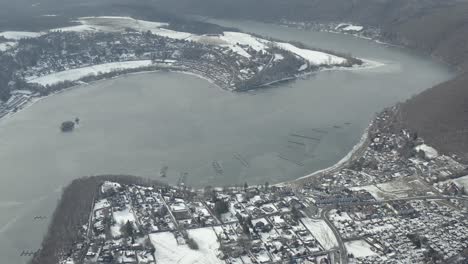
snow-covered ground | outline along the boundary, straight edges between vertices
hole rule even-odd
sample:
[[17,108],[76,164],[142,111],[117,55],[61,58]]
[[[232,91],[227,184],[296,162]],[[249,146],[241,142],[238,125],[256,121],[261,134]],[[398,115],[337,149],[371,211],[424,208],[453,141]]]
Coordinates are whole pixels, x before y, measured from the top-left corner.
[[138,68],[152,65],[152,60],[140,60],[138,61],[114,62],[85,67],[58,72],[46,75],[40,77],[36,77],[28,78],[27,81],[31,83],[37,83],[45,86],[50,85],[56,84],[62,81],[68,80],[69,81],[75,81],[86,76],[93,74],[103,73],[107,73],[118,70],[130,69],[134,69]]
[[9,40],[18,40],[28,38],[33,38],[38,37],[44,33],[39,32],[35,32],[17,31],[3,31],[5,32],[0,32],[0,36],[1,36]]
[[353,187],[349,189],[354,190],[352,191],[364,190],[368,191],[376,200],[382,200],[389,199],[404,198],[408,197],[408,192],[412,191],[412,187],[408,185],[408,184],[405,180],[400,181],[396,180],[391,182],[373,185]]
[[101,188],[101,192],[104,193],[108,192],[107,191],[111,190],[118,191],[116,190],[122,186],[120,184],[115,182],[106,181],[102,184]]
[[464,190],[468,190],[468,175],[455,179],[450,179],[446,181],[440,182],[440,184],[446,184],[450,182],[453,182],[457,184],[458,186],[463,187],[466,189]]
[[18,44],[15,42],[2,42],[4,43],[0,43],[0,52],[6,51],[7,50],[16,46]]
[[112,213],[114,221],[118,224],[124,224],[128,222],[126,221],[135,222],[135,218],[133,213],[131,212],[130,211],[130,207],[129,209],[128,207],[121,211],[115,211]]
[[108,200],[106,199],[101,199],[96,202],[94,207],[94,211],[99,210],[101,209],[110,207],[110,204]]
[[158,264],[170,264],[174,263],[185,264],[212,264],[225,263],[216,257],[217,248],[219,247],[216,236],[212,228],[200,228],[202,229],[190,230],[189,234],[197,243],[200,249],[196,250],[191,249],[186,245],[179,245],[173,234],[169,232],[154,233],[149,235],[151,241],[155,247],[155,256]]
[[354,25],[352,24],[342,23],[337,26],[336,26],[335,30],[347,31],[351,31],[358,32],[362,31],[365,28],[362,26]]
[[429,159],[433,159],[437,157],[438,156],[438,152],[432,147],[425,144],[422,144],[415,147],[416,152],[417,151],[423,151],[425,155],[425,157]]
[[123,31],[128,28],[143,32],[150,31],[154,34],[174,39],[182,39],[228,47],[233,51],[244,57],[250,58],[250,56],[243,47],[248,46],[257,51],[265,51],[271,45],[275,45],[282,49],[287,50],[305,59],[311,63],[316,65],[333,64],[342,64],[347,60],[340,57],[317,51],[302,49],[288,43],[278,43],[256,37],[246,33],[225,31],[222,35],[198,35],[190,33],[171,30],[162,27],[169,25],[167,23],[155,22],[135,19],[128,17],[101,16],[99,17],[84,17],[80,18],[76,21],[79,25],[68,27],[54,29],[51,31],[74,31],[78,32],[89,31],[99,31],[116,32]]
[[115,211],[111,214],[116,224],[112,226],[111,227],[111,232],[113,237],[119,237],[121,234],[121,230],[120,232],[121,227],[127,223],[128,221],[132,223],[135,223],[135,218],[134,214],[129,210],[132,210],[128,207],[121,211]]
[[317,65],[331,65],[342,64],[348,61],[344,58],[336,56],[322,52],[299,48],[289,43],[284,43],[278,42],[277,45],[281,48],[289,51],[303,58],[308,61],[312,64]]
[[95,31],[116,32],[125,31],[126,28],[128,28],[140,31],[146,31],[156,29],[169,24],[163,23],[140,20],[134,19],[130,17],[106,16],[102,16],[100,17],[82,17],[75,21],[74,21],[78,25],[51,29],[51,31],[72,31],[76,32]]
[[466,191],[467,189],[468,191],[468,175],[466,176],[464,176],[460,178],[458,178],[454,180],[453,181],[460,185],[464,186]]
[[308,218],[307,218],[300,219],[304,225],[324,248],[326,250],[328,250],[334,248],[338,246],[338,243],[335,236],[333,232],[324,220],[315,220]]
[[347,250],[349,254],[353,254],[356,258],[369,256],[377,254],[371,250],[371,247],[366,241],[362,240],[354,240],[356,241],[345,242],[345,245]]
[[[246,51],[250,48],[258,52],[267,52],[268,47],[274,46],[288,51],[304,59],[314,65],[337,65],[346,63],[346,59],[341,57],[314,50],[304,49],[297,47],[290,43],[276,42],[256,37],[246,33],[226,31],[218,35],[200,35],[166,29],[167,23],[140,20],[129,17],[109,16],[101,16],[97,17],[82,17],[75,21],[77,25],[53,29],[49,31],[99,32],[124,32],[127,28],[142,32],[150,31],[154,34],[174,39],[181,39],[194,41],[207,44],[230,48],[234,52],[249,59],[252,56]],[[131,69],[148,66],[152,63],[148,60],[134,61],[109,63],[67,70],[38,77],[32,76],[26,80],[31,83],[37,83],[43,85],[51,85],[56,84],[62,81],[75,81],[90,74],[105,73],[121,69]],[[2,35],[13,40],[29,37],[37,37],[47,32],[21,32],[9,31],[0,33]],[[13,42],[6,44],[0,45],[0,50],[4,50],[16,44]],[[282,60],[284,58],[279,54],[274,54],[274,61]],[[307,64],[304,64],[299,70],[307,70]]]

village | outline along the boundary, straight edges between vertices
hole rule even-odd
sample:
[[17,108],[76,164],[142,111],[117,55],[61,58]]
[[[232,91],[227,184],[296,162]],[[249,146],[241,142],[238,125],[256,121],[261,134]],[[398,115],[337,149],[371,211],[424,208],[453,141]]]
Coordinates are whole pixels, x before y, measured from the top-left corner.
[[[468,244],[467,197],[433,196],[383,200],[377,199],[365,190],[354,191],[347,189],[337,190],[325,197],[320,190],[310,187],[298,190],[285,186],[249,186],[226,188],[207,188],[197,191],[190,190],[182,185],[177,187],[161,186],[147,187],[106,182],[100,188],[99,196],[95,201],[88,225],[82,228],[83,240],[75,243],[75,249],[64,257],[63,263],[195,263],[199,261],[206,263],[394,263],[409,259],[413,263],[426,263],[430,260],[453,260],[466,257]],[[340,258],[340,254],[345,254],[345,259]]]
[[[278,185],[245,186],[218,188],[207,187],[202,190],[193,190],[182,184],[174,187],[166,186],[147,187],[106,182],[100,188],[99,194],[95,201],[88,225],[82,228],[82,241],[75,243],[75,249],[64,257],[63,263],[200,263],[289,263],[397,263],[408,261],[412,263],[457,263],[467,257],[468,239],[467,205],[468,198],[461,193],[448,193],[428,185],[417,192],[411,188],[402,189],[399,185],[371,188],[367,186],[339,187],[331,188],[325,181],[323,185],[306,184],[301,187],[286,184]],[[410,182],[421,180],[410,176],[401,175],[397,180],[411,178]]]
[[391,125],[396,107],[380,113],[368,130],[367,139],[358,151],[358,155],[341,167],[289,183],[250,186],[246,183],[242,186],[218,188],[209,187],[199,190],[192,189],[181,182],[176,187],[155,185],[151,187],[105,182],[95,200],[88,224],[82,228],[82,239],[74,244],[76,248],[63,258],[63,263],[201,263],[274,263],[430,263],[459,263],[468,256],[468,198],[465,191],[466,167],[455,155],[451,157],[440,154],[416,135],[404,130],[397,134]]
[[0,116],[16,111],[35,98],[51,94],[70,87],[133,72],[162,71],[175,71],[195,74],[212,82],[221,88],[231,91],[245,91],[292,79],[323,68],[361,66],[365,62],[345,54],[339,54],[329,51],[325,52],[308,49],[299,43],[283,43],[240,32],[225,31],[201,34],[176,31],[164,27],[172,27],[167,23],[139,20],[128,17],[108,17],[79,18],[76,22],[81,24],[74,26],[52,29],[42,32],[0,32],[0,62],[5,75],[1,76],[0,107]]
[[[461,159],[453,155],[444,155],[425,143],[418,134],[395,126],[398,106],[380,113],[366,132],[360,144],[342,164],[287,183],[217,188],[207,187],[202,190],[195,190],[181,183],[176,186],[156,185],[151,187],[107,181],[101,185],[90,211],[88,223],[80,228],[81,238],[73,243],[73,250],[63,253],[61,264],[88,263],[312,263],[318,264],[339,263],[460,263],[468,257],[468,201],[466,190],[468,170]],[[132,72],[163,70],[189,72],[205,77],[224,89],[238,91],[289,78],[314,69],[317,65],[289,50],[267,45],[266,49],[239,43],[232,46],[214,45],[208,43],[221,36],[206,36],[197,39],[173,38],[147,32],[127,29],[123,32],[94,32],[54,31],[32,38],[26,38],[2,52],[0,56],[14,56],[19,66],[9,84],[11,94],[5,102],[0,101],[0,118],[15,112],[34,100],[69,87]],[[88,68],[95,70],[71,80],[57,78],[55,74]],[[335,30],[356,33],[364,30],[358,26],[344,24],[334,26]],[[285,48],[292,44],[282,43]]]
[[127,186],[106,181],[101,187],[100,199],[96,200],[88,227],[83,228],[83,241],[76,244],[76,249],[67,261],[72,263],[174,263],[185,258],[181,263],[192,263],[193,259],[201,258],[203,263],[278,263],[293,261],[300,263],[309,260],[318,263],[330,263],[336,251],[331,232],[311,219],[303,220],[304,215],[301,211],[306,205],[289,189],[266,185],[260,188],[246,186],[237,188],[209,189],[197,192],[190,191],[186,188]]
[[[132,72],[153,71],[169,71],[190,72],[208,79],[223,89],[237,91],[253,89],[263,84],[293,78],[297,75],[313,70],[316,66],[286,50],[271,46],[266,49],[261,49],[239,43],[236,47],[211,45],[208,35],[206,42],[165,37],[147,32],[128,30],[122,33],[108,32],[91,32],[53,31],[37,37],[20,39],[16,45],[0,53],[0,57],[8,61],[4,66],[10,70],[18,68],[12,75],[13,77],[8,83],[10,93],[7,100],[0,102],[0,117],[16,112],[33,99],[59,91],[69,87]],[[15,62],[6,59],[14,56]]]

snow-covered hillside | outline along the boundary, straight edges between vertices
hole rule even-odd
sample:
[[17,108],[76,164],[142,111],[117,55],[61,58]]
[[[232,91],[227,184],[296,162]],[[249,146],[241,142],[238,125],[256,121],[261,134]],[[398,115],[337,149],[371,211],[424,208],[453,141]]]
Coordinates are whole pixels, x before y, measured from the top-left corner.
[[18,40],[28,38],[34,38],[39,36],[43,34],[44,33],[39,32],[35,32],[17,31],[3,31],[5,32],[0,32],[0,36],[5,38],[9,40]]
[[199,35],[186,32],[175,31],[165,28],[169,24],[165,23],[148,21],[135,19],[128,17],[104,16],[98,17],[84,17],[80,18],[76,21],[79,25],[68,27],[54,29],[51,31],[74,31],[78,32],[93,31],[99,31],[116,32],[123,31],[129,28],[143,32],[150,31],[154,34],[174,39],[180,39],[221,46],[228,47],[233,51],[244,57],[250,58],[250,55],[244,49],[251,48],[256,51],[265,51],[270,47],[274,46],[291,52],[303,58],[313,65],[336,65],[346,63],[347,59],[322,52],[306,49],[302,49],[288,43],[276,42],[256,37],[246,33],[226,31],[221,35]]

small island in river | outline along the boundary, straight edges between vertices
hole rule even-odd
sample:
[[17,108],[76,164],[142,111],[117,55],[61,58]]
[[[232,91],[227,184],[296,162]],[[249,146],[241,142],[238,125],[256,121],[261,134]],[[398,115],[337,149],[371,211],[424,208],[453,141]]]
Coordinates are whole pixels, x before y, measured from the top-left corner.
[[71,121],[66,121],[62,122],[62,123],[60,127],[62,132],[70,132],[74,130],[75,126],[75,122]]

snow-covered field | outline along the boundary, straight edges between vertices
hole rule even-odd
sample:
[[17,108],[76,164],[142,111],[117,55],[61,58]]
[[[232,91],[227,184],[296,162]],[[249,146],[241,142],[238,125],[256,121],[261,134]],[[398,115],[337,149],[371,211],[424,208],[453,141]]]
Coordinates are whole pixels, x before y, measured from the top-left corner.
[[198,35],[190,33],[171,30],[162,27],[169,25],[167,23],[155,22],[135,19],[128,17],[101,16],[99,17],[84,17],[80,18],[76,21],[80,25],[54,29],[51,31],[77,31],[75,32],[93,31],[121,32],[128,28],[143,32],[150,31],[154,34],[174,39],[184,39],[209,44],[227,47],[242,56],[250,58],[250,56],[243,47],[248,46],[257,51],[264,51],[271,45],[275,45],[282,49],[287,50],[305,59],[311,63],[317,65],[343,64],[347,60],[340,57],[317,51],[302,49],[288,43],[278,43],[256,37],[249,34],[238,32],[225,32],[221,35]]
[[338,243],[335,236],[333,232],[324,220],[315,220],[308,218],[307,218],[300,219],[304,225],[313,235],[317,240],[324,248],[326,250],[328,250],[334,248],[338,246]]
[[468,175],[455,179],[451,179],[446,181],[441,182],[441,184],[445,184],[450,182],[454,182],[455,183],[459,186],[461,187],[462,186],[466,189],[464,190],[468,190]]
[[464,176],[460,178],[453,180],[455,182],[465,187],[465,190],[468,190],[468,175],[466,176]]
[[9,40],[18,40],[28,38],[33,38],[38,37],[44,33],[39,32],[35,32],[17,31],[6,31],[4,32],[0,32],[0,36],[1,36]]
[[99,17],[82,17],[75,21],[78,25],[59,28],[51,29],[51,31],[72,31],[76,32],[93,31],[118,32],[123,31],[127,28],[129,28],[140,31],[146,31],[161,27],[167,25],[167,23],[163,23],[140,20],[134,19],[130,17],[106,16]]
[[121,234],[121,230],[120,232],[121,227],[127,223],[128,221],[134,224],[135,220],[134,214],[130,211],[130,207],[129,209],[128,207],[121,211],[115,211],[111,214],[116,224],[112,226],[111,227],[111,232],[114,238],[115,237],[119,237]]
[[124,224],[128,222],[126,221],[135,222],[135,218],[133,213],[131,212],[130,211],[130,207],[129,209],[128,207],[121,211],[115,211],[112,213],[114,221],[118,224]]
[[366,241],[362,240],[354,240],[356,241],[345,242],[345,245],[347,250],[349,254],[353,254],[356,258],[369,256],[377,254],[371,250],[371,247]]
[[408,192],[414,189],[404,180],[400,181],[396,180],[391,182],[373,185],[355,187],[349,188],[354,191],[363,190],[367,191],[377,200],[394,199],[399,198],[403,198],[408,197]]
[[284,43],[278,42],[277,45],[281,48],[289,51],[303,58],[308,61],[312,64],[319,65],[331,65],[342,64],[346,62],[347,60],[341,57],[336,56],[322,52],[299,48],[289,43]]
[[120,184],[115,182],[106,181],[102,184],[101,188],[101,192],[104,193],[109,192],[107,191],[111,190],[118,191],[116,190],[122,186]]
[[364,28],[365,27],[351,24],[342,23],[337,26],[336,26],[335,30],[348,31],[352,31],[359,32],[363,30]]
[[149,235],[151,241],[155,247],[155,256],[158,264],[170,264],[174,263],[185,264],[212,264],[225,263],[216,257],[217,248],[219,247],[216,235],[212,228],[200,228],[202,229],[190,230],[189,234],[197,243],[200,249],[196,250],[191,249],[186,245],[179,245],[173,234],[169,232],[154,233]]
[[[234,52],[246,58],[250,58],[252,56],[246,51],[250,48],[258,52],[267,52],[268,48],[274,46],[290,52],[304,59],[314,65],[339,65],[348,61],[344,58],[323,52],[300,48],[288,43],[271,41],[248,34],[239,32],[233,32],[227,31],[222,34],[216,35],[199,35],[186,32],[175,31],[165,28],[168,24],[166,23],[140,20],[129,17],[109,16],[101,16],[97,17],[82,17],[75,21],[77,25],[52,29],[49,31],[98,32],[124,32],[127,28],[142,32],[150,31],[154,34],[174,39],[182,39],[229,48]],[[121,69],[132,69],[150,65],[152,63],[146,59],[142,61],[135,61],[108,63],[99,65],[67,70],[38,77],[30,77],[26,81],[43,85],[52,85],[65,80],[72,81],[78,80],[90,74],[105,73]],[[47,33],[45,32],[24,32],[8,31],[6,32],[1,32],[0,36],[4,36],[12,40],[18,40],[23,38],[36,37]],[[0,44],[0,51],[5,50],[17,43],[14,42]],[[274,53],[274,61],[283,59],[283,57]],[[303,70],[307,68],[307,63],[300,68]]]
[[434,148],[430,146],[425,144],[422,144],[415,147],[416,152],[417,151],[423,151],[427,159],[433,159],[437,157],[438,156],[438,152]]
[[136,61],[116,62],[108,63],[85,67],[63,71],[50,74],[39,77],[33,77],[26,80],[31,83],[37,83],[45,86],[50,85],[56,84],[62,81],[68,80],[69,81],[75,81],[86,76],[93,74],[103,73],[107,73],[118,70],[130,69],[134,69],[138,68],[152,65],[151,60],[139,60],[141,61]]
[[18,44],[15,42],[2,42],[4,43],[0,43],[0,51],[2,51],[2,52],[7,50],[16,46]]

